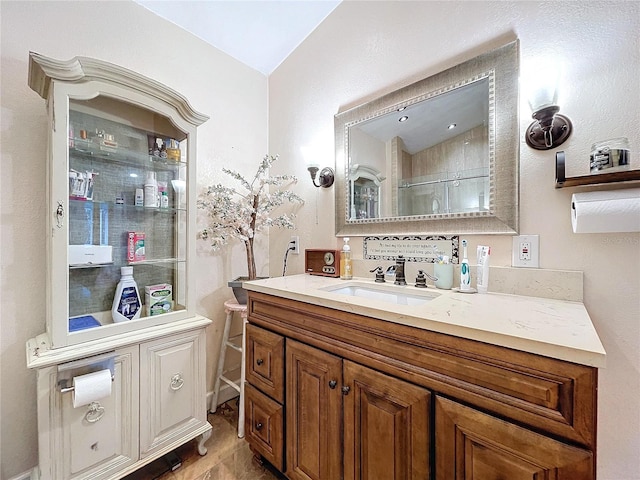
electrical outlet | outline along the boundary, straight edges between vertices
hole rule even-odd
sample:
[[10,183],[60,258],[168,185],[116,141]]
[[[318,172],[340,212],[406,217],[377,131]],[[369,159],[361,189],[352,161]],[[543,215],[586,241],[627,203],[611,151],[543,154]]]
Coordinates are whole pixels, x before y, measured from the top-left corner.
[[291,236],[290,242],[288,246],[293,247],[292,252],[294,254],[299,254],[300,252],[299,240],[299,236]]
[[522,235],[513,237],[512,262],[512,266],[516,267],[539,268],[539,235]]

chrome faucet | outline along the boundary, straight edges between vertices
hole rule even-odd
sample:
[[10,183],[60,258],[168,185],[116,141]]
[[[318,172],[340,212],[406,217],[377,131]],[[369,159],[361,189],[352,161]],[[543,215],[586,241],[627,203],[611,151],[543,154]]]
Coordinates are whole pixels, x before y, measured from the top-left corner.
[[394,285],[407,285],[405,277],[405,259],[401,254],[396,258],[396,262],[394,270],[395,272],[395,278]]

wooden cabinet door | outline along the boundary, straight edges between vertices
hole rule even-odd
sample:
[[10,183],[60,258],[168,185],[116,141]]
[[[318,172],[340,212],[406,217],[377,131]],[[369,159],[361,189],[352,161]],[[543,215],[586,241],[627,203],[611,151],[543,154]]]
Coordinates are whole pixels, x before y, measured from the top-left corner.
[[344,480],[426,480],[430,478],[430,424],[429,417],[430,413],[431,393],[425,389],[375,371],[358,364],[344,360],[344,385],[350,389],[344,397]]
[[193,438],[193,432],[206,424],[206,397],[205,374],[206,365],[205,332],[201,330],[171,336],[141,344],[140,353],[140,457],[144,458],[171,444],[178,445],[186,439]]
[[441,397],[436,397],[436,480],[532,480],[545,479],[568,480],[594,480],[594,460],[591,452],[567,445]]
[[342,360],[338,357],[292,340],[286,339],[286,436],[287,440],[286,467],[286,474],[290,480],[337,480],[342,477],[341,423],[342,393]]

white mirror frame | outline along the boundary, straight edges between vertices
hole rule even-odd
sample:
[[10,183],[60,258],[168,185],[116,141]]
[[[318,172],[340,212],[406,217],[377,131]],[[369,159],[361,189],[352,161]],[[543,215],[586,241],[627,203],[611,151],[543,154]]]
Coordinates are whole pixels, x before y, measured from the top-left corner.
[[[336,179],[336,236],[451,234],[517,234],[519,226],[519,154],[518,99],[519,45],[517,39],[511,43],[359,106],[335,115]],[[350,219],[349,156],[349,127],[416,101],[431,97],[467,83],[472,79],[486,76],[489,71],[493,75],[494,85],[493,112],[494,122],[489,125],[490,174],[489,187],[490,200],[488,213],[482,212],[357,219]]]

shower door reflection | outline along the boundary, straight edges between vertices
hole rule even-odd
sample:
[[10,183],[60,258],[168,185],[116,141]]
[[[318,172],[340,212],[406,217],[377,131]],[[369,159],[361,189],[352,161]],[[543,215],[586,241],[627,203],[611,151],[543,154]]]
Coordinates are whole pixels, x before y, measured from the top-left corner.
[[405,179],[401,180],[398,185],[398,216],[447,214],[454,213],[484,211],[488,210],[489,186],[489,169],[485,167],[455,172],[444,172]]

